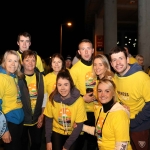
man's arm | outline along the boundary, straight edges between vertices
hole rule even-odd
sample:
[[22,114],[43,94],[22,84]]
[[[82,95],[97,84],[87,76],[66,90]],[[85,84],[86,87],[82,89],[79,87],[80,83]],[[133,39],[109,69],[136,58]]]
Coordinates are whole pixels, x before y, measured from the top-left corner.
[[133,128],[134,128],[141,124],[145,121],[150,119],[150,102],[145,102],[145,106],[143,107],[142,111],[139,112],[135,117],[135,118],[130,120],[130,127]]

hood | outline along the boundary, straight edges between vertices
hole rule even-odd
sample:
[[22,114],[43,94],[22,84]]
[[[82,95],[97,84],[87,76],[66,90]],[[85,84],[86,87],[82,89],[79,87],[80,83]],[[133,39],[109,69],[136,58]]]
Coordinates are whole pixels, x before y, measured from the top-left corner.
[[[0,73],[5,74],[7,74],[6,70],[1,66],[0,67]],[[10,72],[10,76],[14,78],[16,77],[16,75],[11,73]]]
[[64,100],[62,99],[60,94],[58,93],[54,96],[54,100],[55,102],[62,103],[66,105],[71,105],[79,98],[80,94],[79,90],[74,87],[71,91],[70,93],[70,97]]
[[130,118],[130,112],[126,109],[128,108],[126,108],[118,102],[110,109],[110,112],[112,112],[120,110],[124,110],[127,114]]
[[132,64],[130,64],[130,69],[128,71],[123,77],[125,77],[135,73],[139,71],[143,71],[141,66],[136,63]]

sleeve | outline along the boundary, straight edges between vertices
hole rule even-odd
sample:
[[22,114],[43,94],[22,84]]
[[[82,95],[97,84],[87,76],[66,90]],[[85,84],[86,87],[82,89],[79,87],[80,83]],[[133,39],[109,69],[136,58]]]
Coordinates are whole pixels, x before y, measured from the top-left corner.
[[112,122],[111,120],[111,126],[113,127],[113,131],[115,136],[115,141],[118,142],[122,142],[126,141],[125,142],[130,140],[129,133],[129,120],[130,120],[127,113],[125,111],[121,110],[120,111],[116,111],[116,114],[115,112],[112,120],[111,118]]
[[77,79],[78,78],[77,71],[74,65],[70,70],[70,73],[74,83],[74,85],[76,85]]
[[[2,108],[2,104],[3,100],[2,100],[5,93],[5,88],[6,90],[5,86],[6,85],[2,83],[6,82],[0,75],[0,84],[1,82],[0,91],[0,111],[4,112],[3,111]],[[5,132],[8,131],[8,127],[6,123],[6,128]],[[2,114],[3,114],[3,113],[2,112]],[[5,117],[5,114],[4,115]],[[7,120],[6,119],[6,121],[7,121]]]
[[2,111],[2,99],[0,99],[0,111]]
[[2,101],[5,91],[5,85],[3,84],[4,80],[0,75],[0,84],[1,82],[0,91],[0,109],[2,112]]
[[47,143],[51,142],[52,128],[53,119],[46,116],[45,117],[45,129],[46,143]]
[[39,55],[37,55],[37,61],[36,66],[39,70],[39,71],[43,73],[44,71],[44,70],[43,66],[42,61]]
[[51,118],[53,118],[52,111],[52,105],[50,101],[47,101],[44,111],[44,113],[43,114],[48,117]]
[[144,122],[145,121],[149,119],[150,117],[150,102],[146,102],[144,107],[143,107],[142,111],[139,112],[135,117],[135,118],[130,120],[130,127],[133,128],[137,127],[138,126]]
[[86,110],[85,109],[85,105],[82,97],[78,97],[80,98],[77,100],[79,104],[78,103],[78,107],[76,115],[75,122],[78,123],[83,122],[87,120]]
[[42,108],[46,106],[46,103],[48,98],[48,94],[46,92],[44,95],[42,106]]
[[131,119],[130,123],[130,127],[133,128],[134,128],[142,124],[144,121],[149,120],[150,116],[150,79],[148,75],[144,76],[143,77],[143,78],[147,78],[147,80],[145,80],[141,86],[142,90],[142,93],[141,94],[145,101],[145,104],[141,111],[136,115],[134,119]]
[[67,148],[65,149],[69,150],[70,147],[73,143],[78,137],[82,130],[83,124],[84,123],[76,123],[77,125],[76,129],[75,127],[72,133],[66,141],[64,145],[64,148]]
[[46,90],[46,84],[45,77],[43,75],[44,88],[44,96],[43,101],[42,108],[46,106],[46,103],[48,99],[48,94]]
[[89,134],[94,135],[95,135],[95,127],[91,126],[90,126],[83,124],[83,126],[82,131],[83,131]]

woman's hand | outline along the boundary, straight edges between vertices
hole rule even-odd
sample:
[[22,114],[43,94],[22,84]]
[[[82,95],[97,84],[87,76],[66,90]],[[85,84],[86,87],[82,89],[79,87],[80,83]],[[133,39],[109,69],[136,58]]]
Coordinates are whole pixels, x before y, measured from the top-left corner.
[[52,150],[52,143],[50,142],[48,143],[47,144],[47,149],[45,150]]
[[41,114],[38,119],[37,127],[40,128],[42,127],[43,123],[44,116],[45,115]]
[[10,143],[11,141],[11,136],[9,131],[7,131],[3,134],[2,139],[4,143]]
[[84,101],[87,103],[88,103],[92,102],[96,99],[94,95],[93,96],[89,96],[94,92],[89,92],[91,93],[86,93],[83,97]]
[[75,121],[73,124],[73,129],[77,127],[77,125]]

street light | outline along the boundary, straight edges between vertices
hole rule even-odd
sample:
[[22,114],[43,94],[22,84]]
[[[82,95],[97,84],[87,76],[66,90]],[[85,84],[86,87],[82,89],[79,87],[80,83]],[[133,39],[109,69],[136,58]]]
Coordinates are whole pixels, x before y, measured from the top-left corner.
[[70,22],[63,24],[60,25],[60,54],[62,54],[62,25],[72,26],[72,23]]

